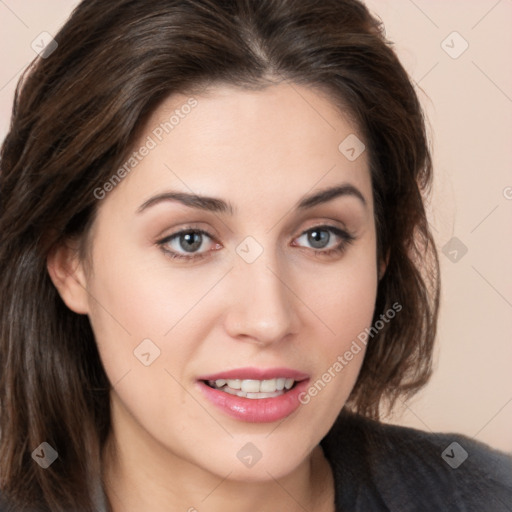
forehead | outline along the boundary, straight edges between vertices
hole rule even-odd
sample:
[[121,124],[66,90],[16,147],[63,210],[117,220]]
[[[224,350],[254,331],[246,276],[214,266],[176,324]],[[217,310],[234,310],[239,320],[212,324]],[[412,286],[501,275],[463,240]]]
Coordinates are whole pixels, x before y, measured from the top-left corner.
[[367,199],[371,201],[371,183],[366,152],[362,138],[348,116],[344,115],[326,95],[317,89],[286,83],[282,83],[255,91],[224,85],[215,86],[194,95],[176,94],[169,96],[149,117],[134,146],[133,166],[122,181],[111,194],[126,203],[134,203],[153,194],[169,189],[233,198],[230,202],[235,203],[259,198],[261,207],[276,200],[297,202],[298,198],[311,191],[347,182],[362,190]]
[[[289,159],[296,154],[298,159],[303,152],[315,153],[331,144],[337,149],[337,138],[358,132],[354,122],[350,120],[347,112],[341,112],[330,97],[320,89],[289,83],[280,83],[256,91],[243,89],[230,85],[216,85],[193,95],[175,94],[167,98],[153,113],[146,124],[143,136],[152,134],[158,138],[172,134],[177,142],[181,136],[190,140],[190,132],[194,131],[194,142],[201,143],[201,152],[212,148],[226,148],[235,155],[265,145],[267,151],[258,155],[263,161],[269,150],[273,149],[278,154],[279,147],[293,150],[288,155]],[[188,107],[193,101],[194,107]],[[243,141],[243,146],[238,145]]]

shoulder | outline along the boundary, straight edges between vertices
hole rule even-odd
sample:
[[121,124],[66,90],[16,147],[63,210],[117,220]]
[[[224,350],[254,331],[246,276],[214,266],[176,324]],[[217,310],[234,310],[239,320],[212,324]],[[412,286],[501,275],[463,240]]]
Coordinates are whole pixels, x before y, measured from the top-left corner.
[[489,512],[512,511],[512,456],[494,449],[485,444],[459,434],[426,432],[410,428],[386,424],[344,412],[321,443],[333,468],[338,493],[347,493],[347,485],[341,482],[351,481],[351,506],[365,494],[382,507],[373,510],[427,511],[432,510],[475,512],[484,510]]

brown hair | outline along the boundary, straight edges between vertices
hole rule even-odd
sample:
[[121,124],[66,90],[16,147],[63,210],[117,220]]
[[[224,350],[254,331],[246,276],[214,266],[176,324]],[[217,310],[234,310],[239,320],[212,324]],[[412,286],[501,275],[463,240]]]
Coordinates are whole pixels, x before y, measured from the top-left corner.
[[[421,195],[427,192],[431,182],[431,162],[422,112],[414,88],[381,29],[381,24],[357,0],[140,0],[83,1],[56,36],[59,47],[50,55],[35,60],[18,84],[10,129],[1,150],[0,200],[0,361],[0,488],[19,508],[40,506],[53,511],[94,511],[91,483],[101,470],[101,451],[110,428],[109,383],[98,354],[88,317],[71,312],[64,304],[49,277],[45,263],[50,250],[71,236],[85,240],[99,202],[93,191],[104,184],[124,161],[140,128],[161,101],[174,92],[183,92],[222,82],[248,88],[260,88],[282,80],[326,90],[334,103],[355,119],[368,150],[374,196],[379,258],[388,257],[387,270],[379,285],[374,320],[398,302],[403,309],[369,340],[362,369],[346,407],[377,419],[384,401],[391,407],[399,397],[410,395],[426,383],[431,371],[432,348],[436,330],[439,296],[438,262]],[[44,440],[57,449],[60,458],[48,469],[43,471],[31,458],[31,453]]]

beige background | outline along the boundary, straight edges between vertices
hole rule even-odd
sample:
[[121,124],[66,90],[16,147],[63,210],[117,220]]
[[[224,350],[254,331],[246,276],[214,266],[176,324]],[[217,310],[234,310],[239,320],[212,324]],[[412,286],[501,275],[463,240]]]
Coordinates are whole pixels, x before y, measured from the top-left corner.
[[[512,0],[367,0],[367,6],[384,21],[388,38],[394,42],[396,51],[415,82],[429,119],[436,175],[430,220],[440,251],[443,284],[441,317],[434,376],[429,385],[409,403],[396,412],[388,421],[433,431],[460,432],[496,447],[512,452],[512,246],[512,65],[510,60]],[[21,72],[35,56],[30,43],[44,30],[54,35],[78,1],[68,0],[0,0],[0,141],[7,132],[14,89]],[[459,247],[447,244],[454,236],[458,239]],[[461,243],[468,249],[462,256]],[[457,57],[466,44],[470,46]]]

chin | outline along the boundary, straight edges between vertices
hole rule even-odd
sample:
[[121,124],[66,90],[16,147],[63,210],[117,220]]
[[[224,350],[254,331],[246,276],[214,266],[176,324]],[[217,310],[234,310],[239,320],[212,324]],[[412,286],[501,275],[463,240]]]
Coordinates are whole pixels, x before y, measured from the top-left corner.
[[222,478],[229,474],[228,479],[247,483],[264,482],[285,477],[299,467],[307,458],[316,445],[309,448],[304,446],[304,438],[293,440],[294,436],[287,436],[285,442],[280,435],[280,439],[270,440],[267,433],[260,438],[246,436],[242,439],[236,438],[219,453],[219,449],[204,450],[209,454],[208,470]]

